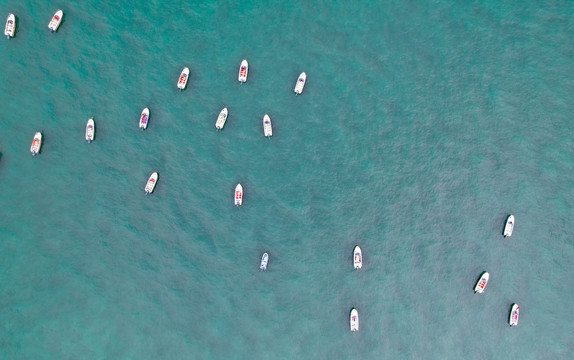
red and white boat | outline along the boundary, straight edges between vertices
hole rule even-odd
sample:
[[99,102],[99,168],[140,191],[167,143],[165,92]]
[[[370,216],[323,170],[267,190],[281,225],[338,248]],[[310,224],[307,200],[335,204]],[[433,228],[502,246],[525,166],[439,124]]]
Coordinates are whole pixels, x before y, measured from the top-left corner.
[[238,206],[242,205],[243,193],[243,189],[241,184],[238,184],[235,189],[235,194],[234,198],[235,202],[235,205]]
[[484,272],[481,276],[476,285],[475,284],[474,292],[477,293],[483,293],[489,279],[489,274],[488,272]]
[[34,136],[33,141],[31,145],[31,149],[30,149],[33,156],[39,154],[42,142],[42,136],[41,132],[36,132]]
[[147,182],[145,188],[146,195],[152,193],[157,183],[158,176],[157,172],[153,172]]
[[248,73],[248,63],[246,59],[243,59],[240,66],[238,78],[238,81],[242,83],[246,82]]
[[149,120],[149,115],[150,113],[148,108],[144,108],[141,114],[140,118],[139,127],[143,130],[145,130],[147,128]]
[[62,10],[58,10],[54,15],[51,20],[48,26],[49,28],[52,32],[57,31],[61,23],[63,16],[63,12]]
[[519,307],[517,304],[513,304],[510,313],[509,320],[509,324],[512,328],[512,326],[517,326],[518,322],[519,314]]
[[359,330],[359,319],[358,312],[354,307],[351,311],[350,316],[350,330],[354,332]]
[[357,269],[361,269],[362,267],[362,252],[360,247],[359,246],[355,246],[353,253],[354,254],[353,257],[354,268]]
[[185,67],[182,71],[177,84],[178,89],[181,91],[186,88],[189,76],[189,68],[187,67]]
[[16,24],[15,23],[15,18],[14,14],[9,14],[7,20],[6,24],[5,29],[4,35],[9,39],[13,37],[14,37]]

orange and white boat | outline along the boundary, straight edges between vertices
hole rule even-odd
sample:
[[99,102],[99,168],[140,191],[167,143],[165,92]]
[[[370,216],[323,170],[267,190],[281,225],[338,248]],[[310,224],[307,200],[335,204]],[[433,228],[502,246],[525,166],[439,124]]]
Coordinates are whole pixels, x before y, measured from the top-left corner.
[[51,20],[48,26],[49,28],[52,32],[57,31],[61,23],[63,16],[63,12],[62,10],[58,10],[54,15]]
[[243,59],[240,66],[238,78],[238,81],[242,83],[246,82],[248,73],[248,63],[246,59]]
[[186,88],[189,76],[189,68],[187,67],[185,67],[182,71],[177,84],[178,89],[181,91]]
[[42,136],[41,132],[36,132],[34,136],[32,144],[30,149],[33,156],[39,154],[42,142]]
[[234,195],[235,204],[236,206],[240,206],[242,205],[243,195],[243,189],[241,184],[238,184],[235,189],[235,197]]

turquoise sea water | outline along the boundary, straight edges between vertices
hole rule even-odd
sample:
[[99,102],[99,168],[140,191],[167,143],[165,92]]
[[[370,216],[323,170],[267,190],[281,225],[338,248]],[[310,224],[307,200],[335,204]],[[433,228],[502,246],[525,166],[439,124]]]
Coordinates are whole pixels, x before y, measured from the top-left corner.
[[[543,2],[275,1],[123,1],[119,2],[0,0],[0,14],[16,13],[18,26],[16,39],[0,41],[0,359],[574,359],[573,262],[574,149],[572,145],[574,30],[572,3]],[[484,295],[473,295],[473,286],[484,269],[492,275]],[[58,32],[50,35],[47,25],[56,9],[64,9],[64,20]],[[35,131],[44,132],[42,154],[32,158],[29,149]],[[352,248],[358,243],[364,251],[363,270],[352,271]],[[155,193],[146,197],[142,189],[153,170],[161,174]],[[192,70],[187,89],[179,94],[175,84],[184,65]],[[97,126],[96,141],[84,142],[85,121],[93,115]],[[518,327],[508,328],[508,312],[515,301],[522,308]],[[302,70],[309,76],[303,95],[295,97],[292,86]],[[213,124],[224,105],[231,112],[224,130],[218,133]],[[352,306],[359,310],[361,331],[350,333],[348,317]],[[269,113],[275,130],[271,141],[263,137],[261,118]],[[250,64],[247,84],[237,83],[238,66],[244,57]],[[507,214],[517,216],[513,237],[501,238]],[[242,182],[246,197],[241,208],[233,207],[233,188]],[[144,133],[137,128],[142,108],[150,107],[150,125]],[[259,272],[260,255],[270,252],[268,271]]]

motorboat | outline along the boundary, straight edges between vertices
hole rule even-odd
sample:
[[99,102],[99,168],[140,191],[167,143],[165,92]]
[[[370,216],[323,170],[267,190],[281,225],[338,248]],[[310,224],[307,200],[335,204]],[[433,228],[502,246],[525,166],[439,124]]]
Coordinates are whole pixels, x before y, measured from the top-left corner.
[[512,326],[517,326],[518,322],[519,314],[519,307],[517,304],[513,304],[511,308],[511,309],[509,317],[509,324],[512,328]]
[[36,132],[34,136],[33,141],[31,145],[31,149],[30,149],[33,156],[39,154],[42,142],[42,136],[41,132]]
[[246,83],[248,72],[248,63],[246,59],[243,59],[241,63],[239,71],[238,80],[242,85],[245,81]]
[[488,272],[484,272],[476,284],[474,288],[474,292],[477,293],[483,293],[489,279],[489,274]]
[[354,332],[359,330],[359,319],[358,312],[354,307],[351,311],[350,316],[350,330]]
[[270,138],[272,135],[272,126],[270,118],[268,115],[269,114],[265,114],[263,118],[263,124],[264,134],[265,136]]
[[361,269],[362,267],[362,252],[360,247],[356,245],[353,251],[353,259],[354,269]]
[[235,193],[234,200],[236,206],[238,206],[242,205],[243,195],[243,189],[241,184],[238,184],[235,189]]
[[511,214],[507,218],[504,230],[504,238],[509,237],[512,235],[515,221],[514,218],[515,217]]
[[88,121],[86,127],[85,139],[90,143],[95,137],[95,124],[92,116]]
[[302,72],[298,78],[298,79],[295,86],[294,91],[297,94],[301,94],[305,85],[306,81],[306,73],[304,72]]
[[9,39],[13,37],[14,37],[16,24],[15,21],[15,15],[13,14],[9,14],[7,20],[6,24],[5,29],[4,35]]
[[145,188],[146,195],[149,194],[151,194],[153,192],[156,185],[157,184],[158,176],[157,172],[153,172],[149,178]]
[[226,122],[228,116],[228,112],[227,108],[223,108],[220,113],[217,119],[215,126],[218,131],[222,129],[223,129],[224,126]]
[[262,256],[261,261],[260,268],[262,271],[266,270],[268,262],[269,257],[267,252],[265,252]]
[[144,108],[141,114],[140,118],[139,127],[143,130],[145,130],[147,128],[149,120],[149,117],[150,113],[148,108]]
[[54,15],[49,23],[48,27],[52,32],[57,31],[61,23],[63,16],[63,12],[62,10],[58,10]]
[[181,91],[186,88],[189,76],[189,68],[187,67],[185,67],[182,71],[177,84],[178,89]]

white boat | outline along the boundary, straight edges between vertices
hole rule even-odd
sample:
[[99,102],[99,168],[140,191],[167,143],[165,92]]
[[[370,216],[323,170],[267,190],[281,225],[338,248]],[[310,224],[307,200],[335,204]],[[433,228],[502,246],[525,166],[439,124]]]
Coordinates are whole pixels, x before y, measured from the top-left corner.
[[42,136],[41,132],[36,132],[34,136],[30,151],[34,157],[36,154],[39,154],[42,142]]
[[158,176],[157,172],[153,172],[149,178],[145,188],[146,195],[151,193],[153,192],[157,182]]
[[514,226],[514,217],[512,214],[508,216],[505,226],[504,231],[504,237],[509,237],[512,235]]
[[177,86],[180,91],[186,88],[187,83],[189,76],[189,68],[187,67],[185,67],[182,71],[178,81]]
[[235,193],[234,200],[236,206],[238,206],[242,205],[243,195],[243,189],[241,184],[238,184],[235,189]]
[[218,131],[222,129],[223,129],[224,126],[226,122],[228,116],[228,112],[227,108],[223,108],[220,113],[217,119],[215,126]]
[[488,272],[484,272],[476,284],[474,288],[474,292],[477,293],[483,293],[489,279],[489,274]]
[[512,328],[512,326],[517,326],[518,322],[519,314],[519,307],[517,304],[513,304],[510,313],[509,320],[509,324]]
[[297,94],[301,94],[305,85],[306,81],[306,73],[304,72],[299,75],[294,91]]
[[63,15],[63,11],[62,10],[58,10],[54,15],[51,20],[48,26],[49,28],[52,32],[57,31],[57,30],[61,23]]
[[355,246],[353,253],[353,260],[354,268],[357,269],[361,269],[362,267],[362,252],[360,247],[359,246]]
[[260,268],[262,271],[266,270],[268,262],[269,257],[267,252],[265,252],[262,256],[261,261]]
[[263,123],[264,135],[267,137],[271,137],[272,135],[272,126],[270,118],[268,115],[269,114],[265,114],[263,118]]
[[354,307],[351,311],[350,316],[350,330],[353,331],[358,331],[359,329],[359,319],[358,312]]
[[9,14],[7,20],[6,24],[5,29],[4,35],[9,39],[13,37],[14,37],[16,24],[15,22],[15,18],[14,14]]
[[246,82],[248,73],[248,64],[247,60],[243,59],[240,66],[238,78],[238,81],[242,83]]
[[95,124],[92,116],[88,121],[86,127],[85,139],[90,143],[95,137]]
[[148,108],[144,108],[141,114],[140,118],[139,127],[143,129],[141,130],[145,130],[147,128],[149,120],[149,115],[150,113]]

